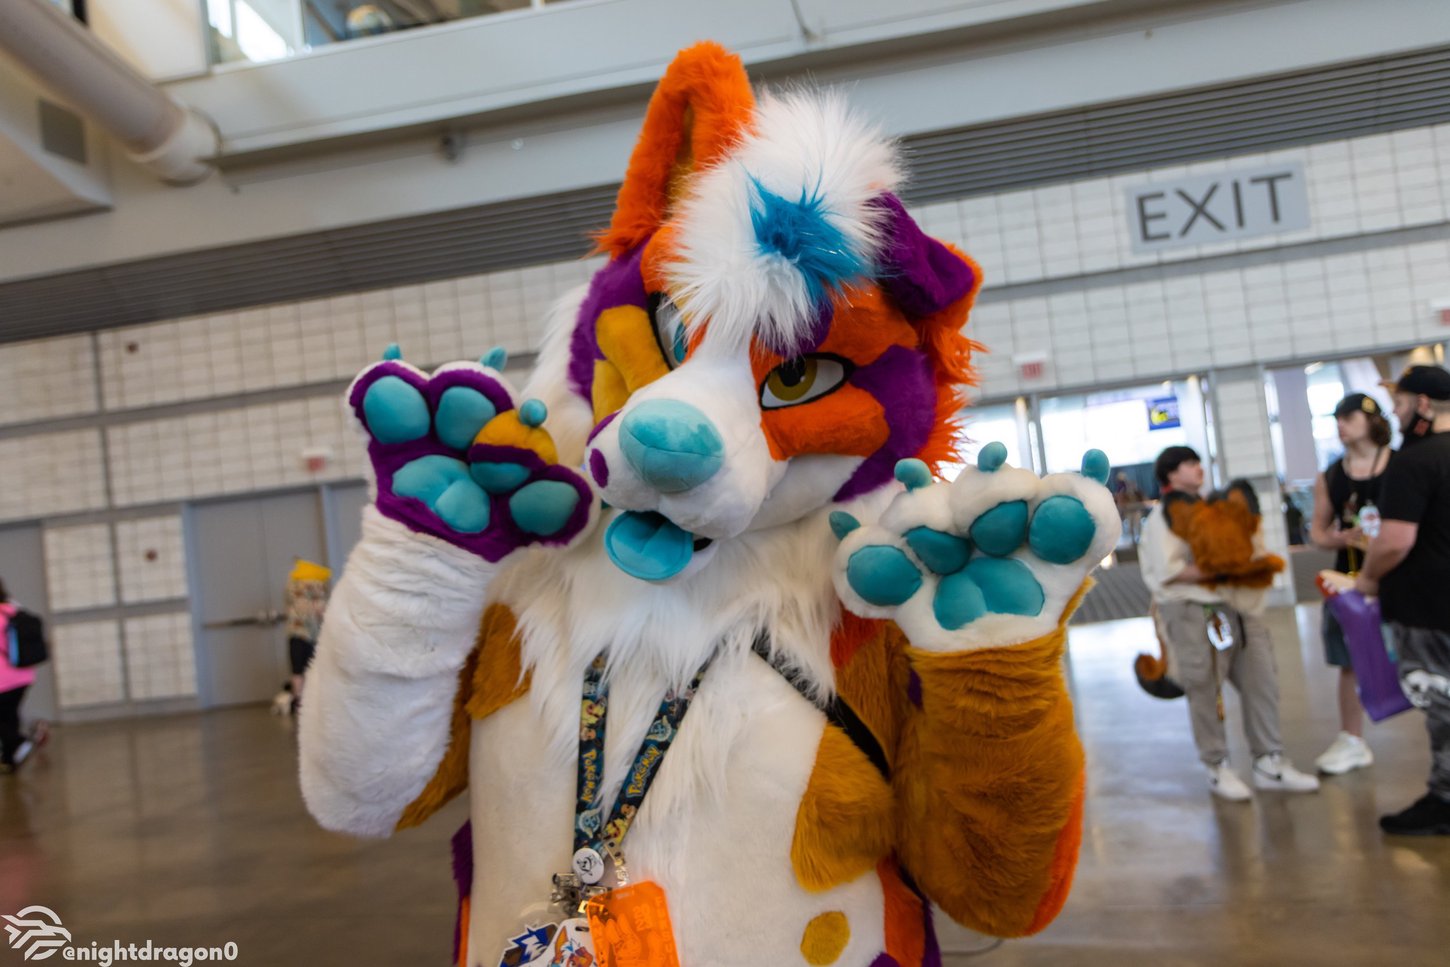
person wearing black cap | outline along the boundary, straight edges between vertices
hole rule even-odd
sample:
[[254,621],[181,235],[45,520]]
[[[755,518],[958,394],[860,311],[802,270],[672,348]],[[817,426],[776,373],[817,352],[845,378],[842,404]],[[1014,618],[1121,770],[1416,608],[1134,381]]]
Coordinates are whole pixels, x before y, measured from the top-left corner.
[[[1340,442],[1344,445],[1344,454],[1316,478],[1310,534],[1314,545],[1336,551],[1335,570],[1352,575],[1359,571],[1368,542],[1378,531],[1381,481],[1391,458],[1391,427],[1378,402],[1364,393],[1353,393],[1341,400],[1334,410]],[[1315,761],[1318,770],[1334,776],[1373,764],[1373,754],[1363,738],[1363,716],[1344,633],[1326,602],[1322,612],[1321,631],[1327,664],[1339,668],[1338,697],[1340,732],[1328,749]]]
[[1399,813],[1382,816],[1379,824],[1388,833],[1410,835],[1450,835],[1450,592],[1450,444],[1450,372],[1435,366],[1411,366],[1394,385],[1395,410],[1404,434],[1405,446],[1390,465],[1382,485],[1381,530],[1372,541],[1355,587],[1366,595],[1377,595],[1397,654],[1401,684],[1415,705],[1426,712],[1432,758],[1427,794]]

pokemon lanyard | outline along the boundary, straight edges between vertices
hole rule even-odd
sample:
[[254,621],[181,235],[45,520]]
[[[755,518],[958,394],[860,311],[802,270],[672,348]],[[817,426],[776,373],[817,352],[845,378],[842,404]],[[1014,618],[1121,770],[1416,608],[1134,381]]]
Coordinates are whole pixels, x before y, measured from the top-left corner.
[[715,656],[710,655],[684,690],[667,692],[642,742],[606,821],[602,797],[605,733],[608,705],[608,690],[604,681],[605,655],[598,656],[586,671],[582,690],[574,838],[573,872],[581,883],[580,893],[586,895],[605,877],[605,855],[613,860],[617,879],[622,885],[628,882],[621,845],[674,739],[705,674]]

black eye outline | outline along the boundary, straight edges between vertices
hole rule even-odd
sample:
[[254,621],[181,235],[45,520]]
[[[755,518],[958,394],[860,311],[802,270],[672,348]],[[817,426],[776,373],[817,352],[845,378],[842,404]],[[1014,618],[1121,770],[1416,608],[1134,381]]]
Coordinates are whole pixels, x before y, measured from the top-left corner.
[[[673,354],[676,348],[686,353],[688,349],[688,338],[684,323],[683,314],[676,304],[664,292],[656,292],[649,295],[647,310],[656,344],[668,368],[672,370],[683,364],[684,359]],[[679,324],[679,328],[669,347],[665,345],[661,323],[668,320],[668,313],[674,313]]]
[[[808,404],[829,395],[848,383],[856,367],[852,361],[838,355],[827,353],[808,353],[787,360],[767,373],[758,388],[758,396],[762,410],[778,410]],[[818,364],[818,374],[820,361],[834,364],[840,368],[840,375],[835,382],[822,388],[812,387],[802,399],[791,401],[785,401],[775,397],[775,402],[768,402],[766,398],[770,379],[784,368],[807,360],[815,360]]]

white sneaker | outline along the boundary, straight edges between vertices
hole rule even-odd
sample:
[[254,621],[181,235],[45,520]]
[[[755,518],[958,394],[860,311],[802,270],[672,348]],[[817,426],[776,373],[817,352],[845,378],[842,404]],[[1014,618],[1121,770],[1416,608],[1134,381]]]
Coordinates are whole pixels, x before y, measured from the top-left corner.
[[13,758],[13,765],[17,768],[28,758],[34,747],[31,740],[25,739],[20,743],[15,752]]
[[1319,781],[1316,777],[1300,772],[1280,753],[1273,753],[1255,758],[1252,772],[1254,785],[1259,789],[1295,792],[1312,792],[1319,790]]
[[1358,768],[1370,766],[1374,760],[1372,753],[1366,742],[1360,737],[1341,731],[1331,745],[1316,761],[1317,771],[1331,775],[1341,775]]
[[1208,782],[1210,790],[1215,796],[1230,801],[1248,801],[1252,796],[1249,788],[1230,767],[1226,759],[1215,765],[1207,767]]

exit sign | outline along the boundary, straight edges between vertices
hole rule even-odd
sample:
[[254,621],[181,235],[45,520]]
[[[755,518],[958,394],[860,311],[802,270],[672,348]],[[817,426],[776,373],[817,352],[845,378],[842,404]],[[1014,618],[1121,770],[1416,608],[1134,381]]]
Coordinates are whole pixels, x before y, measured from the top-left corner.
[[1219,174],[1133,186],[1126,191],[1127,212],[1132,251],[1136,254],[1147,254],[1180,247],[1261,236],[1307,228],[1310,224],[1307,189],[1303,166],[1295,162],[1278,165],[1230,171]]

